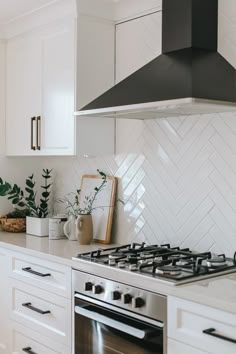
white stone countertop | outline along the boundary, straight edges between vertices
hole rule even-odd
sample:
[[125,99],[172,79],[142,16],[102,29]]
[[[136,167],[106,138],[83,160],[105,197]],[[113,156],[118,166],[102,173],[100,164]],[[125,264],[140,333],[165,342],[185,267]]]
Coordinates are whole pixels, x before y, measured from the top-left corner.
[[236,314],[236,272],[228,275],[219,276],[188,284],[176,286],[167,284],[165,281],[140,274],[112,268],[97,264],[89,263],[82,260],[72,260],[77,254],[87,252],[101,248],[108,248],[116,245],[105,245],[101,244],[81,245],[76,241],[69,241],[65,239],[59,240],[50,240],[46,237],[41,238],[33,236],[27,235],[23,233],[16,234],[0,231],[0,247],[10,250],[22,252],[33,256],[67,265],[79,270],[85,271],[89,273],[125,283],[151,291],[165,295],[174,296],[232,313]]
[[105,245],[98,243],[87,245],[81,245],[76,241],[69,241],[66,239],[55,240],[51,240],[47,237],[39,237],[28,235],[24,233],[11,233],[0,231],[0,247],[25,253],[26,254],[61,263],[66,265],[73,266],[72,256],[74,258],[77,254],[92,251],[90,250],[95,250],[101,247],[106,248],[112,247],[114,245]]

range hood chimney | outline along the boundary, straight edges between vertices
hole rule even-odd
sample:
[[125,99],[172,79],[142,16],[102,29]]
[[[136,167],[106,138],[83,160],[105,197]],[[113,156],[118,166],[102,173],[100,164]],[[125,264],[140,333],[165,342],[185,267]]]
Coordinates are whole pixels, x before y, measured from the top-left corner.
[[218,0],[163,0],[162,50],[162,54],[81,109],[76,115],[121,118],[134,118],[139,119],[165,117],[180,115],[189,115],[203,113],[225,112],[236,110],[236,70],[217,52],[218,32]]

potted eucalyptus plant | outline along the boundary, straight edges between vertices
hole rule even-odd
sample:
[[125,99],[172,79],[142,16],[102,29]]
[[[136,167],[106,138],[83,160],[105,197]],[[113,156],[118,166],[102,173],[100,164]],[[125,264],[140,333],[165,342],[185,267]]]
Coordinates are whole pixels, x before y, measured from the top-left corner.
[[27,211],[26,222],[26,232],[29,234],[42,237],[43,236],[48,236],[49,232],[48,204],[50,196],[50,189],[53,183],[50,183],[51,175],[52,170],[44,169],[43,170],[42,176],[44,180],[44,183],[41,187],[42,191],[39,204],[37,204],[36,199],[37,193],[35,190],[35,183],[33,174],[26,179],[26,184],[24,192],[19,186],[15,184],[12,186],[11,184],[0,179],[0,196],[8,197],[6,198],[11,201],[15,209],[23,210]]

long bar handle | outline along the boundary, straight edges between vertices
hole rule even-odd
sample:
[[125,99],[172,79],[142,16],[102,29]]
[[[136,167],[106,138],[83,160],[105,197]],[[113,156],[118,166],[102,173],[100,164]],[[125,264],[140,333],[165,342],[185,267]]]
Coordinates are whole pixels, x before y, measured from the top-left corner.
[[35,271],[30,267],[25,267],[27,268],[22,268],[22,271],[30,273],[36,275],[40,277],[47,277],[52,275],[49,273],[42,273]]
[[208,328],[210,329],[203,330],[203,333],[217,338],[230,342],[236,344],[236,339],[231,338],[220,334],[216,333],[216,329],[214,328]]
[[37,150],[41,150],[41,118],[39,115],[36,119],[37,128],[36,139],[36,148]]
[[31,150],[34,150],[35,152],[36,148],[34,144],[34,123],[36,119],[36,117],[32,117],[31,120]]
[[75,306],[75,313],[76,313],[90,319],[101,323],[115,329],[130,335],[139,339],[143,339],[148,336],[147,335],[151,334],[149,330],[145,331],[131,326],[100,314],[96,312],[88,310],[79,306]]
[[22,306],[27,308],[35,312],[42,314],[42,315],[49,314],[52,312],[48,310],[44,311],[33,306],[32,305],[29,301],[28,303],[23,303]]
[[30,354],[38,354],[36,352],[32,351],[32,348],[30,347],[24,347],[26,348],[22,348],[22,351],[27,353]]

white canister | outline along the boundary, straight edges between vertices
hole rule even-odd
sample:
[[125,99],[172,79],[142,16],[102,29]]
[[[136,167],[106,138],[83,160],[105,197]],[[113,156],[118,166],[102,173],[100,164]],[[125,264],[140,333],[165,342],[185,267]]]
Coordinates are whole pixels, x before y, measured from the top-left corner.
[[64,224],[66,223],[67,219],[67,217],[58,215],[59,216],[55,216],[49,219],[49,239],[54,240],[65,238],[64,229]]

